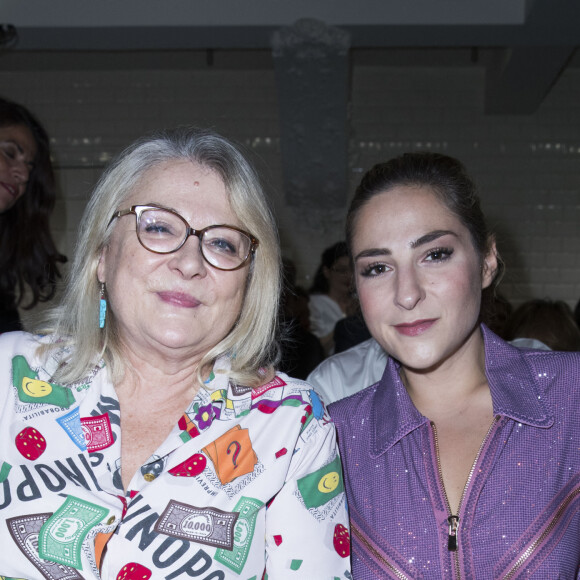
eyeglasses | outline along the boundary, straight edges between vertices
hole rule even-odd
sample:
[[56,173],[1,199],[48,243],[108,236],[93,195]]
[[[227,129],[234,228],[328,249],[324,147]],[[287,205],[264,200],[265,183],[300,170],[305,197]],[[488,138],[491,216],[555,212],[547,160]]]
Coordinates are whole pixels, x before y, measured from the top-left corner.
[[154,205],[136,205],[126,209],[115,212],[111,218],[109,224],[115,219],[131,214],[136,215],[136,232],[139,242],[145,249],[158,254],[168,254],[178,251],[185,243],[189,236],[193,235],[199,238],[201,254],[205,261],[215,268],[228,271],[241,268],[254,253],[259,244],[258,239],[241,229],[227,225],[211,225],[201,230],[194,230],[185,219],[175,211]]

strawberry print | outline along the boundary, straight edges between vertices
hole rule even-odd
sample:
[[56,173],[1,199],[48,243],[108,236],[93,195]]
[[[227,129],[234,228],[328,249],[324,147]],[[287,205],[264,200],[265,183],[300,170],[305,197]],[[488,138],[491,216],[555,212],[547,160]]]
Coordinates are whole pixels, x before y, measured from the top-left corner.
[[45,440],[41,433],[32,427],[26,427],[16,436],[15,441],[16,447],[23,457],[33,461],[39,458],[46,449],[47,445]]
[[347,558],[350,554],[350,539],[348,531],[345,526],[341,524],[335,525],[333,543],[336,553],[343,558]]
[[180,464],[169,470],[169,473],[175,476],[184,477],[191,477],[200,474],[205,468],[207,461],[206,457],[202,454],[195,454]]
[[125,565],[117,575],[116,580],[147,580],[151,578],[152,572],[147,568],[142,565],[137,563],[132,562]]

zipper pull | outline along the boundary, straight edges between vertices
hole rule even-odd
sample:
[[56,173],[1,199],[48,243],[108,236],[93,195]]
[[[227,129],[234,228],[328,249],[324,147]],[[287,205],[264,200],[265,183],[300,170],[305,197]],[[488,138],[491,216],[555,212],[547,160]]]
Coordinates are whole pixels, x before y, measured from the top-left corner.
[[448,517],[449,528],[448,537],[448,550],[453,552],[457,551],[457,534],[459,518],[460,517],[452,515]]

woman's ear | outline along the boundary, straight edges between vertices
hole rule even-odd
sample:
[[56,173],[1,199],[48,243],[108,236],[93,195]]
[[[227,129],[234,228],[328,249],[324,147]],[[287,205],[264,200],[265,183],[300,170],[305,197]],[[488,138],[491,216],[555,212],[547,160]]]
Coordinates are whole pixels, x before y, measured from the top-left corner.
[[106,277],[105,273],[106,269],[106,258],[108,247],[107,245],[101,249],[100,254],[98,259],[97,272],[97,278],[100,283],[106,283]]
[[488,244],[488,248],[486,256],[484,258],[482,268],[482,289],[484,289],[491,285],[494,280],[498,270],[498,257],[495,238],[492,236]]

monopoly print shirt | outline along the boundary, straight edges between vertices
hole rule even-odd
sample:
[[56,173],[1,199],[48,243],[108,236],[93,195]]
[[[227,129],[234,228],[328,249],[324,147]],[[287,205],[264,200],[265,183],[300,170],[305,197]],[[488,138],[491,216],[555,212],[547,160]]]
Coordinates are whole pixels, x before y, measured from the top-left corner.
[[207,580],[230,579],[254,580],[350,578],[348,525],[341,466],[337,451],[334,427],[317,396],[306,383],[281,375],[256,390],[230,383],[222,372],[228,361],[218,361],[205,389],[201,389],[167,439],[135,475],[124,493],[120,480],[121,419],[118,401],[104,365],[98,366],[88,378],[65,386],[50,382],[60,356],[43,363],[35,356],[38,339],[22,332],[0,336],[0,577],[69,580],[101,578],[109,580],[196,578]]

